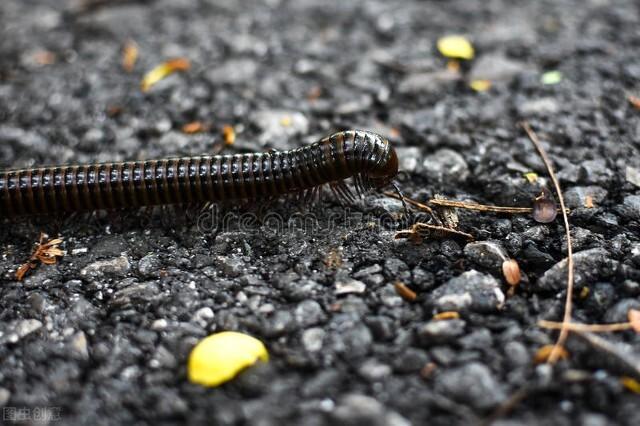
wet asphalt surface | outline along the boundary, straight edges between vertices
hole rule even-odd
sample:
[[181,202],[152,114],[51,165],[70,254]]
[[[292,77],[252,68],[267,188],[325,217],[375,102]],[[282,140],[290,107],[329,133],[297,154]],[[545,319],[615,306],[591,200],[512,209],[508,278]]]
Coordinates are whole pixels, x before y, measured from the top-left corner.
[[[476,237],[474,244],[451,238],[426,238],[420,245],[394,238],[399,202],[374,196],[345,207],[328,196],[305,210],[288,200],[268,207],[277,225],[254,221],[242,224],[235,215],[219,229],[195,210],[171,209],[0,222],[0,406],[13,409],[58,408],[60,424],[302,424],[434,425],[477,424],[522,388],[526,396],[495,424],[640,425],[640,397],[622,385],[621,377],[640,379],[640,337],[631,331],[568,338],[569,359],[553,367],[533,364],[535,351],[555,341],[556,333],[537,327],[538,319],[560,320],[565,296],[565,238],[561,220],[541,225],[527,216],[459,212],[460,228]],[[538,133],[555,164],[569,206],[576,265],[575,320],[588,323],[625,322],[628,310],[640,308],[640,113],[626,98],[640,91],[640,4],[632,1],[326,1],[118,1],[95,3],[3,0],[0,11],[0,169],[45,164],[153,158],[211,152],[220,146],[222,126],[234,125],[238,139],[225,153],[294,148],[341,129],[364,128],[389,136],[401,158],[400,186],[406,194],[423,201],[435,195],[504,206],[527,206],[548,180],[543,164],[517,122],[527,120]],[[187,354],[199,339],[219,330],[239,330],[262,339],[269,349],[271,362],[248,370],[221,388],[205,389],[186,380]],[[39,267],[18,283],[14,272],[30,255],[40,232],[63,237],[66,254],[56,265]],[[437,37],[452,33],[466,34],[476,46],[476,58],[454,73],[435,49]],[[191,70],[170,76],[144,94],[138,88],[143,73],[174,56],[191,60]],[[512,296],[501,272],[502,255],[518,261],[524,278]],[[131,74],[121,68],[122,47],[128,38],[138,43],[139,59]],[[181,126],[198,119],[211,127],[205,134],[184,134]],[[393,286],[398,280],[418,294],[412,303],[400,297]],[[560,84],[543,85],[540,76],[553,69],[563,72]],[[478,93],[467,86],[474,79],[492,80],[490,91]],[[459,319],[433,321],[434,313],[457,310]],[[306,225],[291,217],[303,210],[316,220]],[[540,175],[533,185],[522,176],[529,171]]]

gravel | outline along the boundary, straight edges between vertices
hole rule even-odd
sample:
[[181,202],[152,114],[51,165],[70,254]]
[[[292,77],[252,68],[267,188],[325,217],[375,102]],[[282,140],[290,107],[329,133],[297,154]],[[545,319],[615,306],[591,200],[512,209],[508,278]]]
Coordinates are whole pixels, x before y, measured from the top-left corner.
[[[60,424],[302,424],[446,425],[478,424],[524,386],[528,395],[495,424],[640,424],[637,396],[620,383],[623,375],[640,380],[637,364],[640,343],[634,331],[570,336],[566,346],[571,358],[553,367],[531,363],[541,346],[553,343],[558,333],[539,328],[537,321],[561,319],[566,285],[566,240],[560,219],[541,225],[528,216],[458,211],[459,228],[475,237],[473,242],[431,237],[419,244],[393,238],[404,209],[399,201],[372,196],[361,202],[341,206],[326,192],[319,203],[303,206],[322,226],[306,228],[292,218],[299,208],[286,201],[246,209],[283,217],[284,228],[242,222],[239,208],[221,228],[193,209],[172,208],[0,221],[0,407],[14,409],[59,408]],[[640,88],[639,8],[634,0],[612,2],[560,0],[554,2],[371,0],[313,2],[309,0],[190,1],[3,1],[0,17],[0,169],[45,164],[171,157],[209,153],[221,147],[223,126],[233,126],[237,140],[224,153],[286,149],[309,143],[342,128],[370,129],[388,136],[398,151],[403,172],[397,183],[405,195],[424,201],[436,195],[488,204],[525,207],[550,183],[541,160],[517,123],[525,119],[535,128],[558,173],[570,212],[576,269],[574,320],[586,323],[625,322],[629,309],[640,309],[640,151],[640,112],[626,99]],[[189,352],[201,338],[224,329],[244,332],[261,339],[269,350],[270,363],[248,370],[220,388],[208,389],[188,383],[186,369]],[[14,273],[30,256],[41,231],[62,238],[65,255],[54,265],[39,265],[18,282]],[[436,39],[446,34],[464,34],[474,43],[476,58],[457,67],[437,54]],[[144,94],[139,91],[141,76],[158,64],[175,56],[190,59],[191,69],[166,78]],[[517,261],[523,276],[512,292],[501,275],[503,256]],[[122,70],[122,47],[129,38],[138,44],[139,60],[131,73]],[[184,134],[183,125],[201,120],[210,130],[199,134]],[[543,73],[559,70],[563,78],[556,85],[541,84]],[[491,89],[477,93],[468,84],[484,77],[492,80]],[[399,281],[418,294],[408,302],[394,290]],[[433,315],[454,309],[460,317],[439,321]],[[523,174],[538,173],[533,184]]]

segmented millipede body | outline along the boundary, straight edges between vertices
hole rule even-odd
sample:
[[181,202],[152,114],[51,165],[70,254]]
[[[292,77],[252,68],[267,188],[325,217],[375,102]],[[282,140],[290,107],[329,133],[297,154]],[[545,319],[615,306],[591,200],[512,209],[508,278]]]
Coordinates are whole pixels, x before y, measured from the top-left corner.
[[309,194],[326,184],[341,197],[350,199],[351,191],[344,183],[345,179],[353,178],[357,192],[384,186],[398,173],[398,161],[395,151],[386,139],[374,133],[360,130],[349,130],[336,133],[310,145],[286,151],[229,155],[199,156],[154,160],[44,167],[0,171],[0,217],[61,212],[68,212],[128,208],[166,204],[183,204],[207,202],[219,203],[273,198],[292,193]]

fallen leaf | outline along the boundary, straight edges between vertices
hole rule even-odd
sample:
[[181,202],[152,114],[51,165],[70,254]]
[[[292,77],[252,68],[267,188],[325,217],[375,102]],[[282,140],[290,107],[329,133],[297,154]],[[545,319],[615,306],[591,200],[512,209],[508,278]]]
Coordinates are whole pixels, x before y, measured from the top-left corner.
[[622,376],[620,379],[621,384],[627,389],[634,393],[639,394],[640,394],[640,381],[639,383],[636,379],[626,376]]
[[233,127],[229,125],[225,125],[222,130],[223,138],[225,145],[233,145],[235,141],[236,137],[235,131]]
[[399,281],[398,281],[394,283],[394,287],[397,293],[404,299],[408,301],[413,301],[417,298],[417,294],[407,286],[403,283]]
[[531,183],[535,183],[538,179],[538,174],[534,172],[528,172],[523,175],[528,182]]
[[458,312],[452,311],[446,311],[437,314],[433,316],[433,320],[445,320],[456,319],[460,318],[460,316]]
[[439,38],[437,42],[437,47],[440,53],[444,56],[450,58],[466,59],[467,60],[473,59],[474,55],[474,48],[466,37],[458,35],[451,35]]
[[508,284],[512,286],[516,286],[520,282],[521,276],[520,269],[518,264],[516,260],[512,259],[507,259],[502,263],[502,267],[503,275]]
[[[554,351],[555,345],[548,344],[543,346],[538,350],[534,356],[534,363],[539,364],[547,362],[552,352]],[[566,359],[569,357],[569,353],[560,345],[557,350],[558,350],[558,359]]]
[[207,130],[207,126],[206,126],[200,121],[192,121],[194,122],[187,123],[182,126],[182,131],[187,134],[193,134],[203,132]]
[[132,40],[127,40],[125,44],[123,49],[122,64],[123,69],[127,72],[132,72],[134,68],[137,61],[138,55],[138,48],[136,43]]
[[478,92],[482,92],[486,91],[490,88],[492,84],[490,80],[480,79],[476,80],[472,80],[469,85],[474,91]]
[[588,297],[590,293],[590,288],[586,286],[584,287],[583,287],[579,295],[580,299],[584,299]]
[[554,71],[549,71],[542,74],[540,82],[545,85],[554,85],[560,83],[562,80],[563,76],[561,72],[556,70],[552,70]]
[[188,377],[191,382],[208,387],[215,387],[232,379],[243,370],[253,365],[259,360],[264,362],[268,362],[268,353],[263,343],[259,340],[251,336],[242,333],[227,331],[213,334],[203,339],[194,347],[189,356],[188,363]]
[[187,59],[181,58],[177,58],[165,62],[155,67],[144,76],[141,83],[141,91],[146,92],[154,85],[171,74],[178,71],[187,71],[190,67],[190,63]]
[[632,95],[628,95],[627,99],[631,104],[633,106],[637,109],[640,110],[640,97],[637,97]]

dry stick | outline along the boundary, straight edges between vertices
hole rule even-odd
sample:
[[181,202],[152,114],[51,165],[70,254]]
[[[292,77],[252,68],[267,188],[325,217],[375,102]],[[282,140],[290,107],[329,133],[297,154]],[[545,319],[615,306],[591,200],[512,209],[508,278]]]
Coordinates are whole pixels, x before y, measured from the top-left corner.
[[481,204],[452,200],[434,198],[429,200],[429,204],[446,207],[460,208],[484,212],[507,213],[519,214],[522,213],[531,213],[533,209],[529,207],[509,207],[485,205]]
[[[607,332],[628,330],[633,328],[630,322],[624,323],[595,324],[569,323],[566,327],[571,331],[596,332]],[[551,329],[561,329],[566,326],[564,322],[557,322],[544,320],[540,320],[537,324],[541,327]]]
[[556,190],[560,204],[566,233],[568,258],[567,265],[568,270],[567,275],[567,289],[564,314],[559,336],[553,349],[550,354],[547,363],[554,364],[558,360],[560,353],[560,347],[563,347],[569,332],[572,315],[572,304],[574,277],[574,273],[573,252],[569,224],[564,200],[560,186],[549,159],[536,134],[532,129],[528,122],[524,121],[520,123],[540,155],[545,165]]

